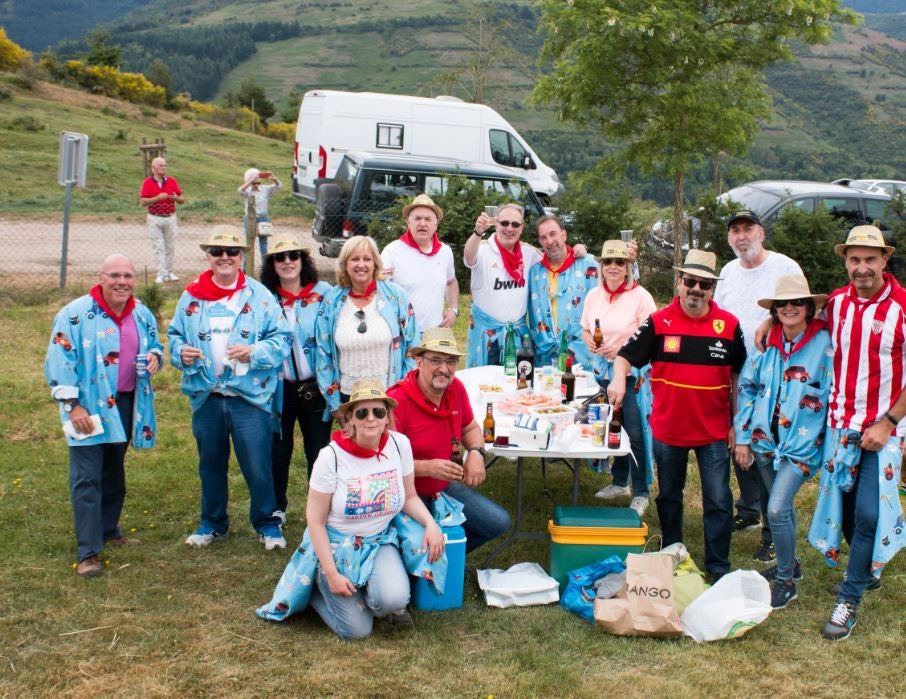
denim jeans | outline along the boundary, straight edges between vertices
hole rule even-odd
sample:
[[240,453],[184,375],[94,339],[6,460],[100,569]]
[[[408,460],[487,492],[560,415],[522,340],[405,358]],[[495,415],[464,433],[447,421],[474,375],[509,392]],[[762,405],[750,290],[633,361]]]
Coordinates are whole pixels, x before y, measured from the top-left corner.
[[850,529],[851,535],[849,556],[845,575],[838,601],[849,601],[855,605],[859,604],[866,587],[871,580],[871,564],[880,505],[879,484],[879,462],[877,453],[863,449],[857,481],[852,492],[843,494],[843,530]]
[[[649,492],[646,475],[645,447],[643,434],[641,413],[639,408],[634,378],[627,378],[626,393],[622,406],[622,414],[623,426],[630,440],[631,455],[627,455],[614,458],[612,468],[613,484],[624,488],[631,481],[633,496],[648,498]],[[605,392],[610,382],[606,381],[602,383],[602,388]]]
[[733,520],[732,510],[733,500],[729,485],[729,456],[726,442],[720,441],[694,447],[671,446],[654,438],[653,443],[658,476],[659,490],[656,502],[664,546],[683,541],[683,491],[685,486],[689,451],[694,450],[697,458],[702,492],[705,553],[705,568],[710,574],[729,572],[729,554]]
[[[123,535],[118,525],[126,493],[124,458],[129,442],[123,442],[69,447],[70,461],[70,492],[79,562],[100,553],[106,540]],[[118,412],[128,439],[132,432],[134,392],[119,393],[116,399]]]
[[[467,520],[462,525],[466,533],[466,553],[470,552],[506,532],[511,527],[511,519],[507,510],[470,487],[453,481],[444,492],[464,505],[463,512]],[[426,506],[431,512],[431,498],[423,497]]]
[[326,576],[318,569],[315,588],[312,592],[311,605],[332,631],[345,640],[356,640],[366,637],[371,633],[374,617],[381,618],[406,608],[410,597],[410,583],[399,551],[394,545],[381,545],[376,554],[372,571],[365,585],[349,597],[331,594]]
[[278,521],[272,514],[275,509],[271,461],[272,432],[270,415],[240,397],[229,397],[212,393],[192,415],[192,427],[199,454],[199,473],[201,484],[201,526],[221,535],[226,534],[229,528],[228,505],[228,471],[231,437],[240,469],[249,488],[250,498],[249,518],[258,533],[277,525]]
[[303,444],[307,465],[307,473],[310,480],[314,463],[321,449],[329,444],[332,424],[332,420],[323,420],[324,409],[308,410],[303,407],[297,394],[293,382],[284,381],[283,392],[283,404],[281,410],[281,433],[273,435],[272,454],[272,473],[274,486],[276,509],[286,512],[288,506],[287,495],[290,468],[294,447],[294,437],[295,423],[299,425],[303,440]]
[[773,457],[763,453],[755,452],[755,463],[762,482],[763,494],[762,502],[766,504],[766,520],[769,524],[775,548],[777,570],[776,579],[787,582],[792,581],[796,555],[797,517],[794,505],[795,497],[805,480],[802,471],[787,459],[782,459],[780,468],[775,471]]

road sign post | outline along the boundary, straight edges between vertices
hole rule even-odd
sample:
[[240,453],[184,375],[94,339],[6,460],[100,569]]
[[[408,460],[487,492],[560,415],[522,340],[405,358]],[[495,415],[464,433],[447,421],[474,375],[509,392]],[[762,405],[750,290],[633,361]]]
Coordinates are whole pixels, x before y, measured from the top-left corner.
[[89,140],[88,135],[70,132],[61,132],[59,158],[58,183],[65,188],[65,197],[62,236],[60,276],[59,287],[65,289],[68,252],[68,238],[72,189],[74,185],[84,187],[86,183],[88,146]]

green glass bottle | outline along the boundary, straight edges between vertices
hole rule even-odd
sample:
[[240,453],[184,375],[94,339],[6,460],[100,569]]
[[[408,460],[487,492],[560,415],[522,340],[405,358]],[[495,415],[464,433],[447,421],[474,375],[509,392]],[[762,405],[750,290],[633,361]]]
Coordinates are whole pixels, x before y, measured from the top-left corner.
[[516,376],[516,359],[515,336],[514,328],[512,324],[508,324],[504,347],[504,369],[505,375]]
[[565,329],[561,333],[558,357],[558,370],[562,372],[566,370],[566,360],[569,355],[568,350],[567,334]]

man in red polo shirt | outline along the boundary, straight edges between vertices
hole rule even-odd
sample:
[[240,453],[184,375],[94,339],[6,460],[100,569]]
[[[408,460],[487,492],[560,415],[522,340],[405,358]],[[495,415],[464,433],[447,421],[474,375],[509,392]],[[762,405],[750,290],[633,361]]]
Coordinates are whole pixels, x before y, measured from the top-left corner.
[[[473,490],[485,480],[485,468],[482,430],[474,417],[465,387],[455,376],[461,354],[452,329],[437,327],[424,330],[421,344],[410,351],[416,359],[416,368],[388,390],[387,394],[399,402],[394,412],[395,429],[409,437],[414,457],[416,491],[430,508],[432,500],[442,491],[462,503],[466,521],[463,525],[467,536],[466,550],[471,551],[508,530],[510,526],[510,516],[504,508]],[[465,451],[462,466],[451,460],[454,437]]]
[[736,440],[730,417],[734,414],[737,377],[746,359],[746,349],[740,324],[736,316],[720,308],[712,299],[716,280],[716,255],[691,248],[682,267],[677,268],[677,295],[672,304],[652,314],[620,350],[614,363],[613,378],[607,392],[615,409],[621,404],[626,391],[626,377],[632,365],[639,368],[651,362],[650,384],[653,395],[653,406],[650,420],[659,487],[656,502],[664,546],[683,541],[683,498],[689,451],[695,450],[701,481],[705,546],[705,567],[715,581],[730,570],[729,553],[733,520],[733,501],[729,483],[729,454]]
[[148,209],[147,223],[150,237],[159,272],[155,282],[160,283],[179,280],[173,271],[173,262],[177,232],[176,204],[184,204],[184,197],[176,179],[166,175],[167,165],[165,158],[158,157],[151,160],[152,176],[145,179],[140,190],[140,204]]

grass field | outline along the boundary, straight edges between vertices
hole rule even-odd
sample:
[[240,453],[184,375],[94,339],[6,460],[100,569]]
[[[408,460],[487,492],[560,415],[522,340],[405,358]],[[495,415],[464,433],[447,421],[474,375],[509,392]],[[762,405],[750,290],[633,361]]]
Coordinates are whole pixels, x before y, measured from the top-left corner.
[[[798,600],[741,639],[713,644],[612,637],[554,606],[503,610],[486,608],[472,574],[468,575],[463,609],[441,613],[415,613],[415,630],[400,633],[378,625],[372,637],[355,645],[339,641],[313,613],[304,613],[279,626],[256,619],[254,609],[268,600],[289,556],[287,552],[264,552],[247,520],[248,494],[237,468],[232,469],[231,537],[206,550],[188,550],[182,542],[197,524],[199,488],[188,404],[179,391],[179,374],[171,367],[155,378],[160,435],[157,449],[127,455],[128,494],[122,523],[127,534],[140,538],[143,546],[107,552],[103,577],[92,580],[77,579],[68,491],[67,452],[41,370],[52,317],[65,299],[34,294],[35,305],[23,305],[0,293],[0,352],[6,359],[0,381],[4,398],[0,429],[0,527],[5,533],[0,548],[6,564],[0,571],[0,697],[117,696],[426,696],[449,697],[599,696],[650,697],[701,696],[893,696],[901,693],[905,593],[903,556],[894,560],[885,572],[883,589],[866,597],[852,639],[833,645],[818,636],[833,603],[829,588],[839,578],[804,541],[817,489],[812,482],[800,494],[800,549],[805,575]],[[305,481],[299,448],[291,479],[288,539],[291,547],[302,538]],[[697,561],[702,562],[701,510],[696,478],[691,476],[687,494],[687,544]],[[499,462],[491,468],[483,491],[512,510],[514,466]],[[523,560],[548,561],[548,544],[529,541],[509,549],[495,562],[503,568]],[[749,569],[759,533],[750,532],[734,537],[732,566]],[[548,484],[558,501],[567,501],[570,479],[564,467],[553,467]],[[581,502],[591,505],[603,479],[586,471],[582,477]],[[543,498],[532,511],[528,525],[542,530],[551,508]],[[542,487],[537,471],[527,481],[527,501],[534,501]],[[657,520],[653,505],[644,519],[656,532]],[[467,565],[478,567],[484,552],[477,551]],[[163,313],[171,312],[176,299],[170,296]]]

